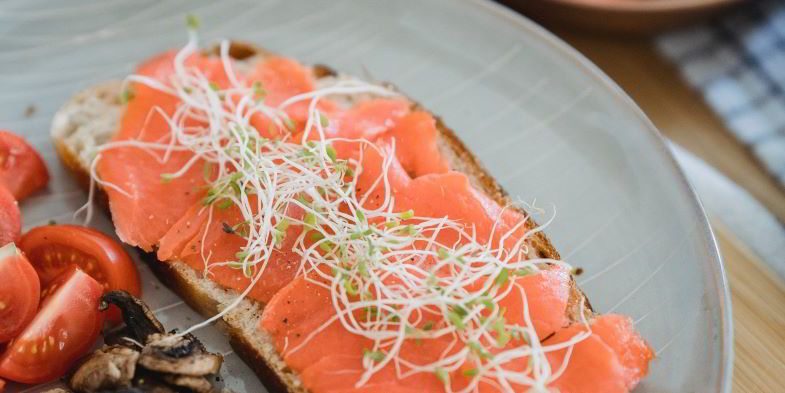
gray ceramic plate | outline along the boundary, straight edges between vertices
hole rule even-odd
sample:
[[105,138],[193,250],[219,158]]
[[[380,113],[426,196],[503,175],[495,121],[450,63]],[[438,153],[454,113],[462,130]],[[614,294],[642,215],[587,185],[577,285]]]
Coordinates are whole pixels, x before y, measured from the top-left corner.
[[[47,136],[52,113],[74,92],[108,78],[125,76],[139,60],[162,50],[184,44],[186,13],[200,16],[204,40],[228,37],[249,40],[307,62],[321,62],[347,72],[395,82],[403,90],[445,118],[511,194],[558,213],[548,232],[566,260],[585,269],[580,281],[597,310],[631,315],[658,355],[638,392],[724,392],[730,389],[732,339],[728,291],[714,240],[700,206],[652,125],[622,91],[579,54],[531,22],[493,3],[461,1],[361,1],[299,2],[271,0],[226,3],[194,0],[156,1],[46,2],[39,0],[6,0],[0,6],[0,127],[23,133],[42,151],[54,176],[48,191],[23,203],[26,228],[55,220],[66,223],[86,198],[60,166]],[[188,326],[198,317],[145,271],[145,296],[169,327]],[[262,388],[216,331],[203,331],[213,349],[228,353],[227,384],[238,391],[258,392]],[[96,224],[110,230],[107,220]]]

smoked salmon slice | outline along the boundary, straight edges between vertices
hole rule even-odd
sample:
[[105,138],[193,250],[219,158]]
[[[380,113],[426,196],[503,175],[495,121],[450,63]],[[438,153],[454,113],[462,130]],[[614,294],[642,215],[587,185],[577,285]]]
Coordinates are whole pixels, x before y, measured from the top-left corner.
[[400,99],[390,99],[378,98],[360,102],[339,115],[336,120],[336,129],[339,130],[338,135],[351,139],[366,139],[372,141],[376,140],[378,136],[385,132],[393,126],[395,120],[407,114],[411,105],[408,101]]
[[[247,79],[251,81],[250,83],[259,82],[264,96],[264,103],[272,107],[276,107],[288,99],[297,95],[310,92],[314,89],[314,79],[311,70],[290,59],[277,56],[272,56],[258,63]],[[284,110],[291,121],[294,129],[285,131],[301,132],[308,117],[310,100],[302,100],[287,106]],[[271,127],[270,119],[261,114],[255,114],[251,120],[251,125],[255,128],[264,136],[269,138],[282,137],[285,130],[281,130],[275,127]],[[327,98],[319,100],[317,108],[326,115],[330,115],[337,110],[337,106]]]
[[[635,386],[646,372],[649,362],[654,356],[653,352],[634,330],[631,320],[627,317],[611,314],[596,316],[591,323],[592,335],[574,346],[563,374],[551,384],[563,393],[627,392]],[[545,346],[567,341],[580,332],[586,331],[586,327],[579,323],[558,331],[555,335],[544,342]],[[568,351],[564,349],[547,354],[554,370],[565,361]]]
[[[405,191],[399,194],[397,200],[397,209],[401,211],[412,210],[419,216],[440,218],[445,217],[464,223],[466,228],[476,230],[477,240],[481,242],[487,242],[491,240],[492,232],[497,240],[500,235],[511,229],[518,223],[527,218],[514,209],[505,209],[487,196],[477,191],[471,184],[467,176],[459,172],[451,171],[444,173],[423,175],[411,181]],[[457,234],[453,231],[444,231],[440,234],[443,244],[451,244],[458,240]],[[513,244],[517,238],[525,234],[522,229],[517,235],[509,238],[507,245]],[[498,221],[498,228],[493,228]]]
[[[278,350],[283,356],[288,366],[295,370],[302,370],[309,365],[327,355],[351,355],[362,354],[364,348],[371,348],[372,341],[350,333],[337,321],[325,324],[336,315],[329,290],[323,287],[311,284],[304,277],[298,277],[274,296],[264,310],[260,324],[262,328],[273,337]],[[300,345],[307,341],[307,345]]]
[[385,392],[410,393],[428,391],[441,391],[445,388],[443,384],[434,374],[426,373],[417,373],[405,378],[398,378],[394,368],[390,365],[386,366],[379,372],[373,375],[368,382],[359,387],[355,386],[364,371],[361,356],[331,355],[323,358],[304,369],[300,375],[304,385],[312,392]]
[[[207,277],[222,286],[242,291],[252,284],[255,273],[249,276],[236,266],[227,266],[225,262],[238,261],[238,254],[247,243],[242,234],[245,221],[238,207],[232,206],[223,209],[215,206],[206,206],[200,201],[192,206],[161,240],[157,256],[162,261],[183,261],[199,272],[207,272]],[[274,250],[256,283],[248,296],[265,304],[277,292],[292,281],[300,266],[300,257],[293,252],[294,242],[303,228],[291,224],[280,247]],[[290,213],[295,216],[299,213]]]
[[[265,99],[265,103],[271,106],[277,106],[290,97],[300,94],[309,92],[314,89],[314,82],[312,72],[307,68],[295,61],[287,58],[276,56],[272,56],[260,62],[249,76],[250,80],[261,82],[263,88],[266,92]],[[305,114],[307,115],[307,106]]]
[[411,113],[396,120],[392,128],[383,135],[387,141],[395,140],[395,154],[402,167],[409,173],[413,179],[423,175],[444,173],[449,170],[449,165],[439,152],[437,141],[438,133],[435,120],[432,115],[426,112],[418,111]]
[[[570,294],[570,286],[572,278],[569,271],[563,268],[553,267],[521,277],[513,277],[511,285],[515,285],[521,288],[525,294],[530,321],[540,339],[545,338],[568,324],[566,312]],[[529,325],[524,319],[524,300],[520,291],[514,290],[499,302],[499,307],[504,307],[508,310],[505,315],[509,323],[525,326]]]
[[[395,121],[409,112],[410,103],[404,100],[396,99],[371,99],[357,104],[344,111],[333,114],[330,118],[331,128],[330,126],[328,137],[339,137],[359,141],[353,142],[342,140],[333,143],[339,158],[356,158],[356,154],[362,147],[360,140],[375,141],[382,134],[388,131],[393,125]],[[312,139],[316,139],[316,135],[312,135]]]
[[[142,149],[132,146],[121,146],[105,150],[97,164],[97,174],[101,180],[119,187],[123,192],[110,187],[105,188],[109,198],[109,206],[118,236],[128,244],[152,251],[166,231],[178,220],[192,204],[203,197],[205,181],[202,174],[202,163],[195,163],[181,176],[165,181],[161,175],[175,173],[188,164],[194,158],[192,152],[174,151],[165,161],[163,150]],[[169,143],[171,129],[164,116],[172,116],[178,104],[177,98],[139,83],[132,83],[128,90],[129,100],[121,120],[119,129],[111,142],[136,141],[164,144]],[[168,52],[150,60],[139,67],[136,74],[157,79],[166,83],[173,70],[172,65],[175,53]],[[189,59],[187,64],[200,69],[219,83],[226,83],[226,76],[220,61],[196,55]]]
[[624,369],[624,380],[628,389],[633,389],[648,372],[649,363],[655,357],[652,349],[640,336],[635,330],[631,318],[615,314],[606,314],[594,319],[591,324],[593,332],[603,340],[615,353]]

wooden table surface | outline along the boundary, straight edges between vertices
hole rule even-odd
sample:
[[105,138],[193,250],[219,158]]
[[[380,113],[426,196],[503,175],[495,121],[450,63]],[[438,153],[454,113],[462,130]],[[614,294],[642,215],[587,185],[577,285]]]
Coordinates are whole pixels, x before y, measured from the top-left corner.
[[[732,137],[720,120],[680,78],[675,68],[659,57],[650,41],[645,38],[623,38],[579,32],[556,30],[557,34],[584,54],[616,81],[639,105],[663,134],[702,158],[749,191],[773,212],[781,221],[785,222],[785,191],[765,173],[749,152]],[[735,333],[734,344],[735,355],[733,385],[734,392],[785,392],[785,283],[727,229],[718,217],[710,217],[719,242],[730,284]]]

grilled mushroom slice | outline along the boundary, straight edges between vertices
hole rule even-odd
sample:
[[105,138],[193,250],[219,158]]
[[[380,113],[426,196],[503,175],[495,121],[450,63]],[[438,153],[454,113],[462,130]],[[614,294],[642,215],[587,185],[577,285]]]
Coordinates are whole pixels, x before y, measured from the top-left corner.
[[146,304],[137,298],[124,291],[111,291],[102,296],[99,309],[104,310],[112,303],[121,309],[127,331],[131,334],[133,339],[142,342],[146,342],[148,337],[153,334],[161,334],[166,333],[163,325],[159,322]]
[[140,355],[138,351],[122,346],[109,346],[96,351],[79,367],[69,380],[70,388],[77,391],[90,393],[106,390],[113,390],[124,387],[130,387],[136,370],[136,364]]
[[193,336],[189,334],[184,336],[153,334],[148,339],[148,343],[144,348],[139,359],[139,365],[149,370],[164,373],[199,377],[211,374],[217,373],[224,358],[220,355],[206,352],[201,343]]

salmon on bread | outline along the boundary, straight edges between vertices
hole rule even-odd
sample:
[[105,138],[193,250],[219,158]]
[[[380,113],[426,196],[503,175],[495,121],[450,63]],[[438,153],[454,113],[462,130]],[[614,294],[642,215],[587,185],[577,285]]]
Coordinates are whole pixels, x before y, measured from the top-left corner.
[[[140,64],[129,83],[109,82],[78,94],[56,114],[51,132],[60,157],[85,187],[93,182],[102,193],[120,239],[143,250],[154,271],[190,305],[208,317],[218,316],[234,347],[270,389],[293,392],[408,391],[526,391],[532,387],[570,392],[630,391],[646,373],[653,354],[625,316],[595,314],[555,249],[528,212],[515,205],[444,122],[388,85],[372,85],[319,66],[306,66],[245,43],[232,42],[204,51],[168,51]],[[246,162],[268,169],[249,176]]]

